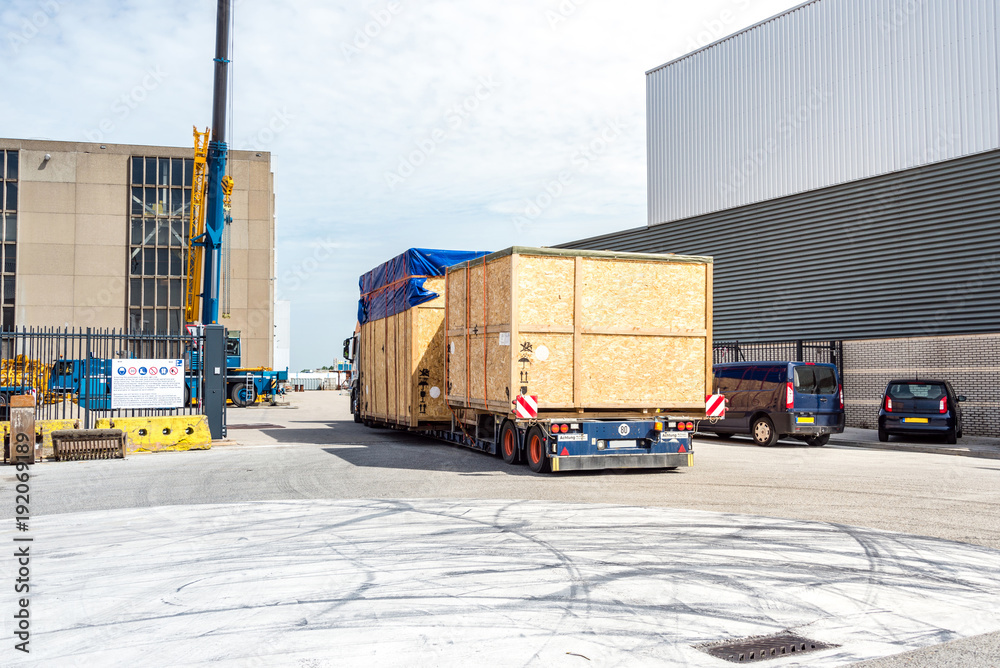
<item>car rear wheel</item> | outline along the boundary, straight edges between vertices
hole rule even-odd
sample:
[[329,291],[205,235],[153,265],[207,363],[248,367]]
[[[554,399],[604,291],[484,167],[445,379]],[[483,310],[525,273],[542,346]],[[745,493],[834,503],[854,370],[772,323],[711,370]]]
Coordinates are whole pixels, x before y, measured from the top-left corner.
[[829,434],[826,434],[815,437],[807,439],[807,444],[811,446],[818,447],[825,446],[829,442],[830,436]]
[[889,438],[888,432],[879,426],[878,431],[878,440],[881,442],[888,442]]
[[767,447],[772,446],[777,442],[778,438],[772,422],[768,417],[763,416],[756,419],[753,424],[751,430],[751,434],[754,441],[758,446]]

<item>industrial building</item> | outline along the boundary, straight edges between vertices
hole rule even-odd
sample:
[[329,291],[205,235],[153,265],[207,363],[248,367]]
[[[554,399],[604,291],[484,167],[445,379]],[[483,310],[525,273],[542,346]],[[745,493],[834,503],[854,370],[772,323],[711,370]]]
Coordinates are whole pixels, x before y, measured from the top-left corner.
[[715,256],[714,341],[841,340],[848,426],[874,427],[881,393],[891,377],[948,378],[965,396],[966,434],[996,434],[1000,428],[1000,184],[1000,8],[994,0],[900,2],[895,0],[813,0],[647,72],[648,225],[563,245],[580,248]]
[[[2,326],[5,330],[24,327],[109,328],[148,333],[178,333],[183,332],[186,266],[193,169],[193,148],[0,139],[0,221],[3,225]],[[221,295],[220,324],[241,333],[244,366],[273,366],[275,217],[271,157],[268,152],[230,151],[229,173],[236,182],[232,196],[232,223],[227,226]]]

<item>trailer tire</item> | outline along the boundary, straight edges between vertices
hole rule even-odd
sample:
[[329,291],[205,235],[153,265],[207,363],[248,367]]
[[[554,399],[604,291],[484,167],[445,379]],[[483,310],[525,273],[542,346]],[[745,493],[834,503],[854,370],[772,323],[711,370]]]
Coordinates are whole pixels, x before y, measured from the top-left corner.
[[526,436],[525,445],[526,456],[528,465],[531,470],[536,473],[544,473],[549,471],[550,463],[547,452],[547,433],[536,425],[529,429]]
[[512,465],[518,464],[522,462],[522,454],[519,431],[514,423],[510,421],[505,421],[501,428],[499,436],[498,451],[506,463]]
[[256,398],[256,389],[252,384],[248,385],[244,382],[231,385],[230,394],[230,398],[234,406],[239,407],[244,407],[255,402]]

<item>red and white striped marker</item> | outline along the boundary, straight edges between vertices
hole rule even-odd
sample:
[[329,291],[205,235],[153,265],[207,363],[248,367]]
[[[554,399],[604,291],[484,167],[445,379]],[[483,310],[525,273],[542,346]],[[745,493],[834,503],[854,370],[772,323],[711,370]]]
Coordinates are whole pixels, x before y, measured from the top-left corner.
[[724,418],[726,411],[725,396],[720,394],[715,394],[706,396],[706,417],[717,417]]
[[537,396],[533,395],[517,395],[514,401],[514,413],[517,418],[533,418],[537,417],[537,411],[538,403]]

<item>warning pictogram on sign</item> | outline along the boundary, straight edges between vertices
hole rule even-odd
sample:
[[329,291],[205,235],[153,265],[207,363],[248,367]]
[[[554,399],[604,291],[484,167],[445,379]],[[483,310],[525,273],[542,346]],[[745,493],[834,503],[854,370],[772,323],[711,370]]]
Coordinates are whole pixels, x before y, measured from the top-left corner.
[[725,399],[724,395],[718,394],[714,394],[706,396],[706,416],[724,418],[726,411]]
[[532,418],[537,417],[537,396],[533,395],[517,395],[514,402],[514,413],[517,418]]

